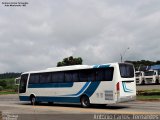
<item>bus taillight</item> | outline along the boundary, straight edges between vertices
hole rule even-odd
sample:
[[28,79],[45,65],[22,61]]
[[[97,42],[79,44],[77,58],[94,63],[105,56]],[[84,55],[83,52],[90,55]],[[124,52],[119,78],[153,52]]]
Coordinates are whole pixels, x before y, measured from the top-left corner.
[[120,89],[119,81],[116,85],[116,90],[119,91]]

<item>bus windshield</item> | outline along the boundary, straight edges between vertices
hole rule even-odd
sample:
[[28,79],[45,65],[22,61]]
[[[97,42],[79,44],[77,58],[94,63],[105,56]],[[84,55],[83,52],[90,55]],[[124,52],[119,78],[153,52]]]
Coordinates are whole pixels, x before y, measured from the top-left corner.
[[26,87],[28,76],[28,74],[25,74],[21,76],[19,89],[19,93],[25,93],[26,91]]
[[119,65],[121,77],[124,78],[133,78],[134,76],[134,70],[133,65],[129,64],[121,63]]
[[147,71],[143,74],[145,74],[145,76],[153,76],[154,75],[154,71]]
[[140,72],[138,72],[134,74],[136,75],[134,76],[139,77],[141,75]]

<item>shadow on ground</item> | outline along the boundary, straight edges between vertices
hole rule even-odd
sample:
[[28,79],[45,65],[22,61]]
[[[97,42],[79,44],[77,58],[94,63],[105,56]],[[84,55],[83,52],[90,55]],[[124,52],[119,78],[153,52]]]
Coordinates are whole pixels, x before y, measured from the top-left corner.
[[[88,108],[83,108],[86,109],[91,109],[89,108],[96,109],[108,109],[112,110],[119,109],[130,108],[128,106],[116,105],[117,104],[111,105],[107,105],[97,104],[93,104]],[[61,103],[55,103],[51,105],[47,103],[40,103],[35,106],[46,106],[53,107],[51,106],[60,107],[68,107],[77,108],[81,108],[81,105],[79,104],[75,104]],[[29,106],[31,106],[31,104],[29,103],[21,103],[21,104]]]

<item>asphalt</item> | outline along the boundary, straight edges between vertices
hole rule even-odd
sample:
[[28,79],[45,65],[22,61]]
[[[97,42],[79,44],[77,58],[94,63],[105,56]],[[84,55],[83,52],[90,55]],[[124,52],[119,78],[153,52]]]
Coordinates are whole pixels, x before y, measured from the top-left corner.
[[[100,119],[104,120],[108,119],[106,120],[112,119],[110,120],[117,119],[126,119],[124,120],[133,119],[137,119],[137,115],[139,120],[143,118],[140,118],[145,116],[144,120],[145,118],[146,120],[146,115],[150,117],[147,119],[158,120],[160,119],[160,102],[158,101],[134,101],[125,103],[121,103],[109,105],[94,105],[89,108],[81,108],[81,104],[72,104],[56,103],[52,105],[48,105],[47,103],[42,103],[38,105],[34,106],[30,105],[30,103],[28,102],[23,102],[19,101],[18,96],[18,94],[11,95],[0,95],[0,120],[3,119],[7,119],[7,120],[11,119],[18,120],[29,120],[27,119],[34,120],[98,120]],[[153,85],[147,86],[149,85],[146,85],[142,86],[137,86],[138,89],[160,89],[159,85]],[[156,119],[151,119],[154,118]]]

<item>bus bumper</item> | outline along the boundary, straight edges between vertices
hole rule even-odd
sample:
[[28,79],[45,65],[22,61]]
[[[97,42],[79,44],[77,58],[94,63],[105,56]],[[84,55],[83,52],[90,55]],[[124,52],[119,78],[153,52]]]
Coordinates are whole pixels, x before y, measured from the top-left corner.
[[120,102],[124,102],[135,101],[136,99],[136,95],[134,96],[127,96],[118,98],[117,102],[119,103]]

